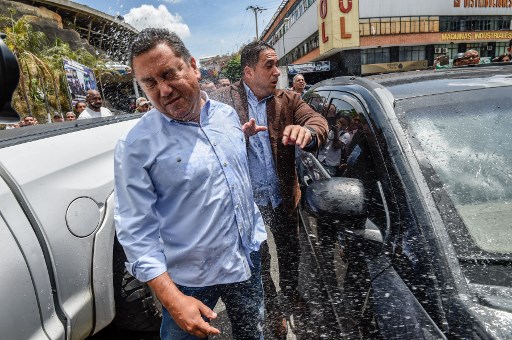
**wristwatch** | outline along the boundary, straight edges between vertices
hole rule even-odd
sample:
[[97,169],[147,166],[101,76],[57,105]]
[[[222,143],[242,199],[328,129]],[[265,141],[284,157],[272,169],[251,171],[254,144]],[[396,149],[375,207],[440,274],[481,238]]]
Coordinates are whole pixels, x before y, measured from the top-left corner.
[[305,128],[309,131],[310,131],[312,139],[312,141],[316,141],[317,137],[317,133],[316,132],[312,127],[308,126],[304,126],[304,128]]

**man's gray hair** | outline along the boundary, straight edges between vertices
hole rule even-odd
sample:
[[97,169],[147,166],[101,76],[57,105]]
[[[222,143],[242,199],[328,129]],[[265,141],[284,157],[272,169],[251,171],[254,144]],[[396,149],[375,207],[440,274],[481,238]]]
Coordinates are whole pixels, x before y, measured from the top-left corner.
[[293,78],[293,82],[295,82],[298,77],[301,76],[304,80],[304,78],[303,74],[297,73],[299,74],[296,74]]
[[130,53],[130,65],[133,66],[133,60],[134,58],[151,50],[160,44],[165,44],[171,48],[176,56],[184,60],[189,65],[192,57],[189,51],[186,47],[181,39],[177,34],[166,29],[158,28],[147,28],[138,33],[131,46]]

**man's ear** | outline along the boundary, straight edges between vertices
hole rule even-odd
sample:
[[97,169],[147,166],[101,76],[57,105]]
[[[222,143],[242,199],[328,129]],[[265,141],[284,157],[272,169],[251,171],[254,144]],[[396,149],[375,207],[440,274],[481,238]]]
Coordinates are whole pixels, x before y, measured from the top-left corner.
[[251,78],[253,74],[253,69],[251,67],[247,66],[245,66],[243,71],[244,75],[244,77],[249,78]]
[[195,74],[198,80],[201,79],[201,74],[196,62],[195,58],[193,57],[191,57],[190,60],[190,65],[194,71]]

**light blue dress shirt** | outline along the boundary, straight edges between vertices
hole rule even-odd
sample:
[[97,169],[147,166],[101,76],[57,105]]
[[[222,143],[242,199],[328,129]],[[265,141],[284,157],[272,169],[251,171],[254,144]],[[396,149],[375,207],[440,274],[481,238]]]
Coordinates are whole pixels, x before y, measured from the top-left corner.
[[154,109],[145,114],[124,139],[119,141],[115,153],[115,219],[118,238],[127,256],[127,269],[135,277],[144,283],[167,271],[176,284],[192,287],[200,287],[245,281],[251,277],[249,252],[259,250],[260,244],[267,238],[260,212],[253,200],[248,167],[245,140],[237,114],[230,106],[211,100],[202,92],[203,99],[207,100],[200,113],[200,123],[186,123],[173,120]]
[[[259,206],[265,207],[271,204],[274,209],[282,203],[279,185],[272,153],[269,134],[268,130],[255,134],[249,138],[248,158],[255,203]],[[247,85],[243,83],[247,94],[249,114],[249,118],[254,118],[257,125],[268,127],[266,107],[266,101],[273,96],[271,95],[259,101]]]

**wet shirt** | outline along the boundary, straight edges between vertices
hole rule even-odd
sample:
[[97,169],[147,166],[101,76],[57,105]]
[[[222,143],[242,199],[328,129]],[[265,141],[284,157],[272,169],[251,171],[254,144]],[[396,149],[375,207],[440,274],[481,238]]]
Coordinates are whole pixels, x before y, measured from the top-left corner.
[[93,111],[93,110],[88,107],[86,107],[86,109],[81,113],[77,119],[82,119],[95,118],[112,116],[112,112],[107,108],[103,107],[100,108],[100,112]]
[[[257,205],[264,207],[270,205],[275,209],[281,202],[280,191],[271,148],[269,133],[268,130],[255,134],[249,138],[248,158],[252,185],[254,193],[254,199]],[[249,114],[249,118],[254,118],[257,125],[268,127],[266,107],[267,100],[273,96],[271,95],[259,101],[247,85],[244,84],[245,90],[247,94]]]
[[167,271],[176,284],[192,287],[199,287],[244,281],[251,277],[249,252],[258,250],[261,242],[267,238],[259,210],[253,201],[248,168],[245,139],[236,112],[229,106],[207,99],[206,94],[201,93],[207,101],[201,110],[200,123],[186,123],[173,120],[154,109],[145,114],[124,140],[118,143],[115,153],[115,190],[116,195],[115,218],[118,237],[126,252],[128,271],[140,281],[148,281]]

